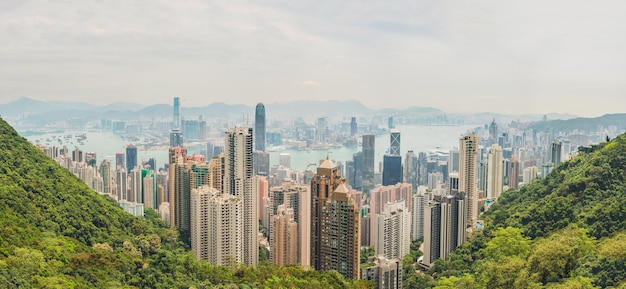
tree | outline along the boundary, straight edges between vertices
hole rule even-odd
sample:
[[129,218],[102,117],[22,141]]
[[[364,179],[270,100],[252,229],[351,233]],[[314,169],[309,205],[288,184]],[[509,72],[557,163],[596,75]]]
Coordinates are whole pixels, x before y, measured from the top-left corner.
[[494,233],[494,237],[487,243],[484,252],[485,257],[496,261],[504,258],[515,257],[522,259],[526,259],[530,252],[530,240],[522,236],[522,230],[514,227],[498,228]]

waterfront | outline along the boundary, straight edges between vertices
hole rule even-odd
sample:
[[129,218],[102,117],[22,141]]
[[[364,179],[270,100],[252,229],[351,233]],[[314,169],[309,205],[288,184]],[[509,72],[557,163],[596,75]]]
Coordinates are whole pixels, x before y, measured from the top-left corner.
[[[125,148],[129,143],[117,135],[111,132],[95,131],[65,131],[59,132],[25,136],[33,144],[38,140],[45,145],[61,147],[65,144],[70,152],[76,147],[85,152],[96,152],[98,164],[103,158],[115,163],[115,153],[125,152]],[[409,149],[417,152],[435,149],[448,150],[458,145],[458,140],[461,135],[477,126],[472,125],[450,126],[432,126],[411,125],[396,127],[401,133],[401,151],[403,156]],[[303,171],[310,164],[315,164],[308,167],[313,170],[320,159],[325,158],[327,154],[334,160],[343,162],[352,159],[353,154],[360,151],[360,147],[342,147],[325,150],[289,150],[270,152],[270,164],[277,164],[280,153],[289,153],[291,157],[291,169]],[[162,167],[167,161],[168,150],[161,148],[152,148],[148,149],[139,149],[138,154],[138,160],[156,159],[158,167]],[[389,148],[389,134],[384,134],[376,137],[375,149],[376,168],[378,172],[378,165]],[[53,138],[69,134],[73,135],[85,133],[86,138],[80,143],[73,140],[65,141],[61,144]],[[205,150],[204,145],[189,145],[188,150],[189,154],[199,153]]]

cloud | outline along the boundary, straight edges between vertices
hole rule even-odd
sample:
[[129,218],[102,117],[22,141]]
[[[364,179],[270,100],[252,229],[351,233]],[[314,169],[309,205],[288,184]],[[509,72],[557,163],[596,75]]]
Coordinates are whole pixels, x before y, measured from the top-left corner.
[[[89,0],[68,2],[24,0],[0,3],[0,103],[23,96],[79,100],[86,94],[99,104],[128,100],[125,96],[132,95],[134,102],[154,102],[169,103],[174,95],[188,97],[192,103],[206,105],[208,101],[249,103],[278,101],[292,95],[333,99],[359,99],[370,107],[411,105],[477,111],[486,110],[485,102],[473,101],[488,96],[499,96],[491,111],[541,113],[556,110],[582,115],[592,115],[613,112],[626,106],[626,87],[620,77],[626,73],[626,38],[622,35],[626,25],[626,1],[608,0],[599,4],[580,0],[526,1],[399,0],[392,3],[372,0],[357,1],[232,1],[164,0],[109,1]],[[584,99],[589,97],[612,106],[585,106],[569,99]],[[320,87],[314,90],[305,90],[300,87]]]
[[303,81],[297,83],[300,85],[305,86],[318,86],[319,84],[319,83],[313,80],[307,80]]

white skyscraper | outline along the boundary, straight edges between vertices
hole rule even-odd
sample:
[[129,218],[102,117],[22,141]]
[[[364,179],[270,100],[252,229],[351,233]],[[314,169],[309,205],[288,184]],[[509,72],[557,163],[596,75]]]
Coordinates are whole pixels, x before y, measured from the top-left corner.
[[493,144],[489,153],[488,158],[487,186],[487,198],[492,199],[497,199],[502,192],[503,186],[503,152],[498,144]]
[[122,167],[123,168],[119,168],[116,172],[116,178],[115,182],[116,186],[116,190],[115,193],[117,196],[116,200],[120,201],[124,200],[124,202],[127,198],[127,175],[126,170]]
[[413,200],[412,205],[413,207],[411,212],[412,216],[412,223],[411,237],[412,241],[416,241],[424,236],[424,210],[426,205],[430,200],[429,198],[431,194],[427,192],[427,186],[418,186],[416,194],[412,196]]
[[459,155],[459,191],[465,194],[467,202],[467,224],[469,227],[473,227],[478,219],[478,199],[477,176],[477,166],[478,148],[479,142],[478,135],[474,134],[470,134],[460,138]]
[[527,185],[528,184],[532,183],[532,182],[537,176],[537,172],[538,170],[536,166],[530,166],[532,167],[528,167],[523,170],[523,184]]
[[198,259],[205,260],[212,264],[226,266],[232,261],[239,263],[243,261],[241,222],[240,214],[241,216],[242,202],[238,197],[221,193],[214,188],[206,185],[191,191],[190,210],[190,237],[192,250]]
[[377,236],[375,245],[376,255],[382,255],[389,259],[398,258],[400,259],[410,253],[410,246],[411,214],[405,206],[403,201],[398,201],[393,203],[389,203],[385,206],[385,210],[377,216],[377,228],[376,232]]
[[242,248],[243,252],[243,262],[247,265],[258,265],[258,204],[257,187],[258,180],[253,180],[253,156],[252,152],[253,140],[252,129],[245,127],[230,128],[225,134],[224,184],[224,194],[232,195],[238,197],[242,202],[242,215],[243,219],[242,224],[243,244]]
[[135,167],[135,168],[131,170],[129,177],[129,184],[130,192],[128,197],[128,201],[131,202],[138,203],[142,203],[142,185],[141,170],[137,167]]

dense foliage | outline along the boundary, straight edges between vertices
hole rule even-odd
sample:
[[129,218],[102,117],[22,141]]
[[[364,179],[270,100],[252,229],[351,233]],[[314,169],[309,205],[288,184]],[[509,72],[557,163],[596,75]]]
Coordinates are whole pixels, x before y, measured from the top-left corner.
[[308,271],[296,266],[276,267],[265,263],[255,268],[234,264],[229,267],[213,266],[194,257],[180,240],[177,231],[165,227],[153,210],[147,210],[145,218],[136,218],[126,213],[111,199],[98,195],[68,171],[58,165],[21,137],[4,121],[0,119],[0,284],[5,288],[134,288],[342,288],[371,288],[370,282],[345,280],[337,272]]
[[626,135],[621,135],[612,141],[595,146],[593,151],[580,154],[573,159],[558,166],[548,176],[518,190],[510,190],[502,195],[497,203],[483,215],[486,229],[478,234],[469,242],[460,247],[446,260],[437,261],[430,273],[438,278],[438,288],[626,288],[626,210],[626,159]]

